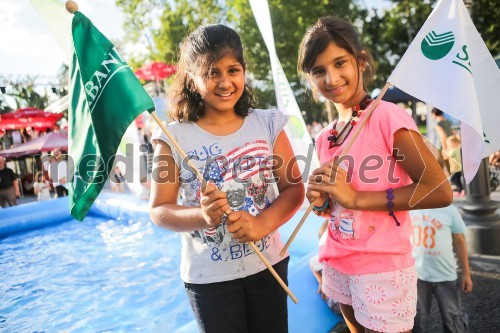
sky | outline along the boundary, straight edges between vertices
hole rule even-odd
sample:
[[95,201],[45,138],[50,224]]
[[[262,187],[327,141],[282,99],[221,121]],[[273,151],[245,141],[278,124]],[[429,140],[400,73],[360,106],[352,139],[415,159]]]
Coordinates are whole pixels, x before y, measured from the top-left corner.
[[[0,81],[2,76],[15,77],[21,77],[26,75],[48,77],[56,77],[63,62],[68,63],[67,56],[64,50],[57,41],[47,25],[37,11],[30,0],[0,0]],[[122,29],[123,21],[123,16],[115,4],[115,0],[77,0],[81,12],[85,14],[104,35],[113,40],[119,40],[125,36]],[[61,2],[61,11],[51,16],[62,22],[58,29],[60,35],[62,30],[67,29],[69,37],[71,15],[64,10],[64,0],[36,0],[41,1]],[[382,7],[389,6],[389,0],[361,0],[360,2],[371,7]]]
[[[1,24],[0,33],[0,75],[19,76],[31,75],[44,76],[56,76],[63,62],[68,63],[65,51],[59,44],[47,25],[29,0],[0,0],[0,20]],[[121,39],[124,35],[122,28],[123,16],[120,11],[115,5],[115,0],[77,0],[80,11],[90,18],[96,27],[110,39]],[[67,15],[67,28],[70,32],[70,21],[72,16],[64,10],[57,14]],[[64,1],[60,1],[62,10],[64,7]],[[66,27],[59,27],[61,30]]]

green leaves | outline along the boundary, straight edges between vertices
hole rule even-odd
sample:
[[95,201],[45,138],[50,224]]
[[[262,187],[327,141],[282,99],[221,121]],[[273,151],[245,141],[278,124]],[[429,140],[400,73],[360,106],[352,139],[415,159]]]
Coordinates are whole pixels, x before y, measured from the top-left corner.
[[[299,44],[306,30],[321,16],[330,15],[338,16],[354,23],[360,29],[362,40],[373,55],[377,64],[375,81],[369,86],[369,90],[382,86],[428,16],[434,6],[435,0],[393,0],[391,7],[383,9],[364,8],[365,3],[369,5],[370,1],[338,0],[268,0],[272,20],[277,53],[284,70],[297,98],[300,108],[306,111],[306,122],[327,120],[322,105],[312,102],[309,95],[304,91],[305,84],[301,82],[296,69]],[[130,62],[139,65],[147,60],[156,60],[172,63],[176,62],[180,43],[185,36],[201,23],[224,23],[236,29],[242,37],[250,77],[254,78],[253,84],[257,89],[260,108],[276,104],[274,97],[269,56],[247,0],[219,0],[213,1],[191,0],[117,0],[117,4],[124,10],[127,38],[131,41],[143,41],[148,49],[145,57]],[[491,0],[474,0],[473,20],[493,55],[500,53],[499,31],[500,8]]]

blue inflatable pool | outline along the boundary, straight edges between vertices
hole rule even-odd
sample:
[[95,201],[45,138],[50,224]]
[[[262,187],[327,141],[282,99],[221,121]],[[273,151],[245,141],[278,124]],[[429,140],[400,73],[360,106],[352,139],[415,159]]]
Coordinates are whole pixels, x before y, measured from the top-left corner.
[[[157,228],[150,221],[147,209],[147,203],[132,196],[103,193],[99,197],[84,222],[79,222],[71,218],[68,211],[68,200],[64,198],[41,203],[37,202],[0,210],[0,293],[2,300],[0,307],[0,331],[93,331],[129,332],[134,331],[157,332],[198,332],[179,275],[180,238],[178,234]],[[339,322],[340,318],[329,309],[316,292],[317,284],[309,269],[308,260],[317,250],[317,232],[322,220],[311,215],[290,248],[289,286],[299,300],[297,306],[289,299],[289,332],[306,333],[327,332]],[[293,219],[280,229],[284,241],[288,238],[304,212],[300,211]]]

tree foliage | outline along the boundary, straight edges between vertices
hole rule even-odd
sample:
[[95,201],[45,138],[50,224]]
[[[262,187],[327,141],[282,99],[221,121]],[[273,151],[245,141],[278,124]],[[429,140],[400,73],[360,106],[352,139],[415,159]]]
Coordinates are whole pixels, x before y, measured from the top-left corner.
[[[137,0],[118,0],[117,4],[122,8],[125,14],[125,27],[132,41],[148,39],[152,42],[148,46],[150,53],[149,60],[158,60],[171,63],[176,61],[180,43],[187,34],[199,25],[205,23],[223,23],[232,27],[242,36],[249,74],[257,91],[258,98],[262,107],[276,104],[269,60],[269,55],[247,0],[217,1],[180,0],[175,2],[158,0],[143,1]],[[269,4],[277,53],[288,79],[296,93],[300,109],[307,110],[310,119],[323,119],[320,105],[311,101],[299,79],[296,68],[298,49],[302,37],[306,30],[318,17],[326,15],[336,15],[351,20],[356,20],[362,10],[354,1],[336,0],[329,1],[324,0],[298,1],[268,0]],[[155,13],[156,18],[152,17],[151,13]]]
[[[7,82],[7,89],[5,95],[9,97],[14,102],[15,109],[27,107],[34,107],[38,108],[43,109],[47,106],[48,102],[48,96],[44,93],[37,90],[37,86],[35,80],[35,78],[31,77],[24,78],[26,79],[11,82]],[[3,98],[5,104],[0,105],[2,108],[2,113],[8,112],[12,110],[10,104]]]
[[[69,71],[69,66],[63,63],[58,71],[56,80],[51,79],[48,83],[46,78],[37,76],[29,76],[22,78],[11,79],[5,78],[3,83],[5,92],[0,95],[0,114],[9,112],[15,109],[27,107],[34,107],[40,109],[45,109],[49,103],[49,96],[47,90],[49,87],[58,98],[68,95]],[[67,110],[63,113],[67,117]]]
[[472,19],[478,31],[485,42],[486,45],[494,57],[500,55],[500,7],[497,1],[485,0],[474,0],[472,8]]
[[[375,82],[368,89],[381,87],[431,12],[436,0],[392,0],[392,6],[386,10],[365,8],[364,4],[370,2],[355,0],[268,0],[272,22],[277,55],[295,94],[300,108],[307,111],[306,121],[327,120],[321,105],[313,101],[306,88],[306,83],[299,78],[296,67],[299,44],[305,32],[319,17],[329,15],[341,17],[354,23],[360,32],[364,43],[374,56],[377,65]],[[217,0],[213,1],[195,0],[115,0],[124,12],[127,37],[131,42],[142,42],[147,47],[147,57],[131,60],[132,64],[140,65],[145,62],[154,60],[175,63],[181,41],[191,31],[199,25],[205,23],[222,23],[233,27],[242,37],[250,77],[257,92],[261,108],[276,104],[268,51],[258,28],[248,0]],[[493,55],[500,53],[499,34],[500,8],[491,0],[474,0],[473,20]]]
[[393,0],[393,7],[383,12],[378,11],[374,9],[369,10],[367,16],[368,17],[363,26],[363,42],[372,53],[377,65],[376,72],[376,76],[373,87],[382,87],[398,62],[408,47],[431,12],[434,4],[436,0]]

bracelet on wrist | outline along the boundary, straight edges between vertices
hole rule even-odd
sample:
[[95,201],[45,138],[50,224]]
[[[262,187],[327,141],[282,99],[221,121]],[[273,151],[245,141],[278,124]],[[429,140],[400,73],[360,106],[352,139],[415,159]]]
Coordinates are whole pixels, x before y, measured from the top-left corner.
[[313,212],[317,215],[319,216],[323,214],[329,214],[330,212],[330,200],[328,197],[323,204],[323,205],[319,207],[317,206],[313,206]]
[[398,221],[396,216],[393,210],[394,204],[393,200],[394,198],[394,192],[392,188],[388,188],[386,191],[387,193],[387,197],[388,203],[387,201],[387,206],[389,210],[389,214],[395,221],[397,226],[400,226],[400,222]]

